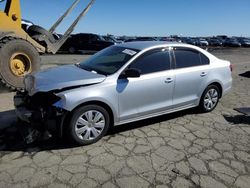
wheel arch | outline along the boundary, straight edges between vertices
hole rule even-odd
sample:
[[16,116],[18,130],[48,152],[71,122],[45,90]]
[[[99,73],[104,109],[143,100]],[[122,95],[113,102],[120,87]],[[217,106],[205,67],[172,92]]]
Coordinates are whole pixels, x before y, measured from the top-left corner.
[[217,86],[219,90],[220,94],[219,92],[220,95],[219,96],[220,99],[222,96],[223,90],[222,85],[218,82],[214,82],[210,83],[207,87],[213,85]]
[[[200,111],[204,113],[212,111],[217,105],[219,101],[219,100],[222,96],[222,93],[223,89],[220,83],[215,81],[210,83],[209,83],[202,93],[200,99],[196,102],[198,102],[197,105],[198,109],[200,109]],[[203,102],[203,98],[205,95],[205,93],[209,90],[207,89],[211,86],[214,86],[218,88],[219,92],[218,90],[219,94],[218,99],[215,105],[216,106],[214,106],[210,109],[204,109]]]
[[203,94],[208,87],[212,85],[214,85],[218,87],[220,93],[219,98],[223,97],[222,96],[223,90],[222,84],[218,81],[211,81],[213,82],[209,83],[208,84],[204,89],[203,87],[199,94],[199,99],[198,99],[196,104],[197,106],[201,103],[201,99]]
[[110,127],[112,127],[114,123],[115,120],[113,119],[116,117],[112,109],[109,105],[104,102],[96,100],[91,100],[93,101],[89,101],[82,103],[75,107],[74,108],[72,111],[65,113],[65,115],[64,115],[60,124],[60,136],[61,138],[64,134],[65,129],[70,120],[71,117],[73,112],[77,109],[83,106],[90,105],[97,105],[102,107],[106,110],[107,110],[108,113],[110,117]]

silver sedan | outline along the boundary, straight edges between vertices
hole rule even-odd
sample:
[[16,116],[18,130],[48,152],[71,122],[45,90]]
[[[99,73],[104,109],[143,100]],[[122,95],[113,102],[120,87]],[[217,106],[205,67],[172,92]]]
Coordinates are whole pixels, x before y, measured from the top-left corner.
[[130,42],[112,46],[101,51],[80,64],[62,66],[26,76],[25,81],[25,91],[17,93],[14,100],[18,117],[25,121],[36,125],[35,129],[42,130],[48,130],[53,133],[66,134],[76,142],[82,145],[90,144],[95,142],[105,135],[110,127],[157,116],[195,107],[199,107],[202,112],[210,112],[215,108],[220,98],[230,90],[232,83],[231,71],[232,68],[230,62],[223,60],[217,58],[203,49],[188,44],[159,42],[153,42]]

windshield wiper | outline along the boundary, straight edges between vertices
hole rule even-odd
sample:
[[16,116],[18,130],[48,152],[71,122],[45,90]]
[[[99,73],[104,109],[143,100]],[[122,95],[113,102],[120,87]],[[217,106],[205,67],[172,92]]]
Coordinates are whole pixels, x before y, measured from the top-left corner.
[[91,72],[92,70],[92,69],[85,66],[83,66],[77,63],[77,64],[74,65],[76,66],[87,71]]
[[106,76],[108,75],[106,74],[104,74],[106,73],[98,70],[92,70],[92,72],[97,72],[95,73],[100,74]]

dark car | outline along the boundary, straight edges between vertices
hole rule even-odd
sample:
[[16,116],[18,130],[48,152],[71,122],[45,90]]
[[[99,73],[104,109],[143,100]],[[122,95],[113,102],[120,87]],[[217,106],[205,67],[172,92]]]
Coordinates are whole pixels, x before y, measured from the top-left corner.
[[250,47],[250,39],[246,38],[242,38],[238,39],[238,40],[241,45],[241,46],[246,47]]
[[192,38],[183,38],[181,39],[182,43],[184,43],[194,45],[196,45],[196,40]]
[[116,43],[107,41],[100,36],[96,34],[86,33],[78,33],[80,34],[75,34],[70,36],[61,48],[60,50],[63,51],[67,51],[70,53],[76,53],[82,51],[80,52],[89,53],[93,53],[101,50]]
[[228,47],[241,47],[241,42],[240,44],[236,38],[229,38],[225,40],[223,44],[223,46]]
[[142,41],[156,41],[158,40],[154,37],[135,37],[137,38],[132,38],[125,41],[126,42]]
[[118,44],[123,43],[123,41],[121,40],[117,40],[114,36],[110,35],[105,35],[107,36],[101,36],[107,41],[112,42]]
[[171,37],[162,37],[158,38],[159,41],[163,41],[174,42],[179,42],[179,39],[178,39]]
[[213,38],[208,41],[210,46],[222,46],[222,44],[223,44],[221,40],[214,38]]

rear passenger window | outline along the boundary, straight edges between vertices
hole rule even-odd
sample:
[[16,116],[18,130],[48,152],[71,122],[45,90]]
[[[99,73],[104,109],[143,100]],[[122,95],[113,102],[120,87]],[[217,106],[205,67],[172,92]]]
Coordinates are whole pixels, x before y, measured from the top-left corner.
[[197,66],[209,64],[209,59],[203,54],[198,51],[190,49],[182,48],[176,48],[174,51],[176,63],[176,68],[181,68]]
[[170,62],[169,51],[164,49],[158,49],[156,50],[155,50],[148,52],[137,59],[130,67],[131,68],[135,68],[140,70],[141,72],[141,74],[146,74],[151,73],[168,70],[170,69]]
[[202,64],[205,65],[209,64],[209,60],[204,54],[200,53],[200,56]]

